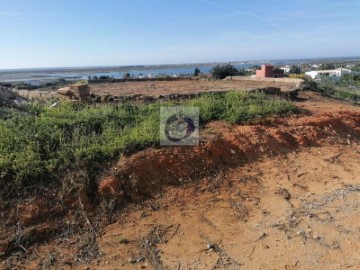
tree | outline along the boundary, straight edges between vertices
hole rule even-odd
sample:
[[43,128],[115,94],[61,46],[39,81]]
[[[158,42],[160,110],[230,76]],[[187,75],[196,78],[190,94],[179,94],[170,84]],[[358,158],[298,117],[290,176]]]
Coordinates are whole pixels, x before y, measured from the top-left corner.
[[303,88],[301,89],[305,90],[318,91],[319,89],[319,87],[316,81],[314,81],[311,77],[307,76],[306,75],[304,79]]
[[239,70],[230,64],[225,64],[227,65],[218,65],[214,67],[211,71],[212,75],[215,79],[223,79],[227,77],[228,76],[234,76],[239,75]]
[[326,64],[321,64],[319,68],[319,70],[331,70],[335,69],[335,65],[332,63],[324,63]]
[[197,67],[196,67],[194,72],[194,76],[196,76],[197,77],[200,73],[201,72],[199,68]]
[[301,69],[300,66],[294,65],[293,64],[289,71],[290,74],[299,74],[301,73]]
[[261,70],[261,66],[257,65],[253,65],[255,66],[251,66],[250,69],[257,70]]
[[356,64],[350,69],[353,71],[360,71],[360,63]]
[[243,68],[239,69],[238,70],[238,74],[236,75],[240,76],[244,76],[251,75],[251,72],[248,71]]

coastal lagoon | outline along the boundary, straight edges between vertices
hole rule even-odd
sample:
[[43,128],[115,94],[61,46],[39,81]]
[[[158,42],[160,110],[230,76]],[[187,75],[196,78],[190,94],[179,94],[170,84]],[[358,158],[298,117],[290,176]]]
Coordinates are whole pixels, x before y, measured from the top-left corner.
[[[39,83],[57,80],[59,79],[72,80],[88,79],[89,77],[98,76],[96,77],[107,76],[117,79],[122,79],[126,73],[129,73],[131,77],[144,78],[153,78],[159,76],[170,76],[175,77],[180,76],[193,75],[196,67],[199,67],[202,73],[209,73],[213,67],[220,63],[211,63],[207,64],[194,64],[172,65],[142,66],[120,66],[98,67],[78,67],[56,68],[13,69],[0,70],[0,82],[17,82]],[[259,66],[263,64],[270,63],[274,65],[279,66],[309,63],[307,64],[318,63],[331,62],[335,63],[344,62],[358,61],[360,57],[348,57],[344,58],[338,58],[302,59],[274,60],[249,61],[241,62],[230,62],[237,68],[242,68],[246,69],[257,65]]]

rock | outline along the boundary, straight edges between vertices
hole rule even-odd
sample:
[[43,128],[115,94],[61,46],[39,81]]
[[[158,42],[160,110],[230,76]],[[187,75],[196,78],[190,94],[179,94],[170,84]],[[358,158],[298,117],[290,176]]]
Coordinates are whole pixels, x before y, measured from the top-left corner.
[[133,264],[140,263],[144,262],[145,260],[145,258],[143,257],[137,257],[139,258],[131,257],[133,258],[129,258],[128,262]]
[[88,85],[89,84],[77,83],[66,87],[64,87],[57,90],[57,94],[64,96],[66,96],[70,98],[74,98],[82,100],[90,100],[91,98],[90,89]]
[[216,245],[212,243],[208,243],[210,244],[207,244],[207,250],[210,251],[215,251],[216,249]]
[[57,94],[70,97],[70,96],[74,95],[73,94],[70,88],[70,87],[63,87],[65,88],[61,88],[57,90]]

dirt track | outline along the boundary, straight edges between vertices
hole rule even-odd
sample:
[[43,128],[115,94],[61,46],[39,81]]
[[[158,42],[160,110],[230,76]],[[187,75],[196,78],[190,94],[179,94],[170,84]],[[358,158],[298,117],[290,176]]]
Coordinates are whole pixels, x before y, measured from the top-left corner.
[[[240,125],[235,127],[219,122],[209,124],[202,134],[202,144],[195,149],[177,148],[151,149],[120,160],[111,179],[120,182],[109,190],[105,184],[100,191],[110,196],[126,196],[136,203],[127,206],[117,218],[115,223],[105,228],[96,245],[84,235],[80,238],[66,237],[37,247],[35,255],[29,256],[31,261],[18,261],[19,269],[34,269],[46,265],[55,269],[360,269],[359,249],[360,177],[360,108],[324,98],[312,93],[305,93],[302,97],[307,100],[295,104],[304,109],[303,115],[282,119],[269,119],[253,125]],[[100,251],[103,255],[90,263],[77,253],[79,244],[86,246],[92,244],[95,249],[86,249],[89,253]],[[143,200],[151,194],[152,199]]]

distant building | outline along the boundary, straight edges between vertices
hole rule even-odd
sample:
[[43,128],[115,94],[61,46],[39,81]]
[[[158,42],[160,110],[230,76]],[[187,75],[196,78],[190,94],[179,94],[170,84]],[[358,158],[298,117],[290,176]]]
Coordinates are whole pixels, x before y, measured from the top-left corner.
[[305,75],[307,75],[314,79],[322,77],[328,77],[337,79],[341,78],[344,74],[350,74],[351,72],[351,70],[350,69],[338,68],[339,69],[329,70],[324,70],[310,71],[305,73]]
[[284,70],[278,69],[274,69],[273,65],[267,64],[264,65],[263,64],[261,70],[257,70],[256,73],[256,77],[259,78],[283,78],[284,76]]
[[289,65],[286,65],[286,66],[279,68],[282,70],[284,70],[284,73],[289,73],[291,68]]
[[319,68],[320,65],[316,64],[312,64],[314,65],[311,65],[311,67],[316,69]]

